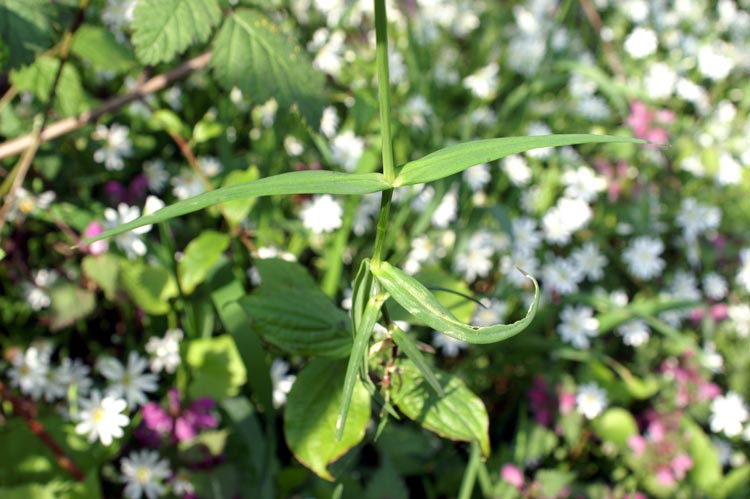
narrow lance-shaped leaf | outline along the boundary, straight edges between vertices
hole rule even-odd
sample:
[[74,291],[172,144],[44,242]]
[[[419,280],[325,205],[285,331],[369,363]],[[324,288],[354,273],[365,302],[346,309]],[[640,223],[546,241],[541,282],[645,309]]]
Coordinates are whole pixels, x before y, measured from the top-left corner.
[[221,188],[176,203],[112,229],[107,230],[95,237],[85,239],[79,245],[88,245],[95,241],[111,237],[145,225],[154,224],[224,202],[253,197],[276,195],[305,194],[325,194],[358,195],[381,191],[391,187],[380,173],[362,174],[315,170],[305,170],[286,173],[253,181]]
[[393,324],[391,331],[391,336],[398,346],[414,364],[428,383],[439,396],[443,396],[444,392],[431,368],[417,346],[412,339],[407,336],[397,325]]
[[638,139],[610,136],[586,134],[564,134],[558,135],[511,137],[472,141],[455,145],[439,150],[419,159],[406,163],[402,168],[394,183],[394,187],[424,183],[443,178],[462,171],[472,166],[500,159],[509,155],[539,148],[564,146],[589,143],[602,143],[621,142],[643,144],[648,142]]
[[523,331],[531,322],[536,314],[539,298],[539,287],[535,279],[530,274],[524,274],[534,283],[535,291],[534,301],[529,308],[524,318],[511,324],[502,324],[484,327],[471,326],[461,322],[434,297],[427,288],[414,278],[386,262],[381,262],[377,267],[373,266],[372,273],[393,298],[397,302],[415,317],[434,329],[454,338],[470,343],[479,344],[493,343],[505,340]]

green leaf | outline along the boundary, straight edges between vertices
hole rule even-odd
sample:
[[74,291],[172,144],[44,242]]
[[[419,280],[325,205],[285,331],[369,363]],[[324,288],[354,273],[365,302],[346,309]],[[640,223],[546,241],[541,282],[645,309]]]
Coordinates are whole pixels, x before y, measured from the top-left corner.
[[101,26],[84,24],[75,33],[71,47],[72,53],[91,64],[94,69],[99,70],[111,71],[120,74],[128,71],[137,63],[130,49],[117,41],[111,31]]
[[[477,305],[471,298],[472,292],[469,287],[464,281],[453,276],[438,268],[430,268],[417,273],[413,277],[427,288],[433,292],[438,302],[450,312],[458,321],[468,323],[474,315]],[[389,309],[392,317],[401,320],[409,320],[412,316],[396,303],[388,303]]]
[[428,383],[439,396],[443,396],[444,393],[430,365],[429,365],[417,346],[412,339],[396,325],[391,331],[391,337],[398,346],[414,364]]
[[541,497],[558,497],[565,487],[569,485],[574,481],[576,474],[572,472],[557,470],[544,469],[538,471],[535,476],[535,482],[541,484],[541,488],[540,491]]
[[603,441],[612,443],[619,449],[624,452],[628,447],[628,438],[638,434],[638,428],[635,420],[629,411],[619,407],[612,407],[591,422],[593,430]]
[[[31,91],[43,104],[48,102],[60,61],[51,57],[41,56],[33,64],[11,72],[11,82],[22,91],[26,90]],[[88,108],[87,99],[79,74],[75,67],[70,64],[64,64],[56,90],[55,107],[64,116],[72,116],[84,111]]]
[[83,272],[86,277],[98,285],[103,291],[107,300],[114,300],[118,282],[118,278],[120,267],[120,258],[111,254],[106,253],[99,255],[88,255],[84,257],[81,263],[81,267]]
[[234,396],[239,392],[239,388],[246,383],[246,371],[236,346],[231,336],[225,335],[216,337],[196,339],[189,342],[185,358],[186,364],[190,367],[192,379],[187,391],[191,398],[208,396],[220,401],[227,397]]
[[299,194],[321,194],[358,195],[382,191],[391,187],[380,173],[361,174],[351,174],[319,170],[306,170],[286,173],[241,184],[225,187],[184,200],[163,208],[154,213],[105,231],[95,237],[85,239],[79,244],[84,245],[120,234],[139,227],[160,222],[199,210],[219,203],[260,196]]
[[711,491],[711,497],[715,499],[747,499],[748,484],[750,483],[750,463],[729,471],[723,478],[718,486]]
[[722,482],[722,467],[719,460],[718,452],[712,444],[710,439],[703,431],[700,426],[693,421],[689,416],[684,416],[682,420],[683,430],[689,438],[688,451],[693,461],[693,466],[688,473],[688,478],[692,485],[699,490],[710,490]]
[[73,284],[63,284],[54,287],[50,292],[51,304],[51,322],[50,327],[53,331],[58,330],[71,325],[77,321],[84,318],[94,311],[96,304],[96,299],[94,293],[88,290],[82,289]]
[[156,130],[163,130],[168,133],[174,134],[185,139],[189,137],[190,133],[190,129],[184,124],[179,116],[173,111],[166,109],[161,109],[156,111],[151,115],[149,125]]
[[306,268],[296,262],[291,262],[278,258],[270,258],[256,261],[255,265],[261,277],[261,285],[264,289],[277,288],[283,290],[302,288],[318,288],[316,283]]
[[160,266],[146,264],[142,262],[133,262],[121,268],[121,282],[126,290],[138,307],[151,314],[162,315],[169,312],[170,306],[168,300],[178,295],[178,289],[175,279],[168,270]]
[[133,43],[136,49],[136,55],[141,62],[148,64],[171,61],[175,56],[197,42],[205,42],[211,33],[212,29],[221,20],[221,11],[216,0],[141,0],[135,7],[133,25]]
[[525,274],[535,285],[535,298],[526,315],[523,319],[507,325],[497,325],[485,327],[470,326],[461,322],[432,295],[428,289],[414,278],[386,262],[382,262],[377,267],[372,265],[372,273],[397,302],[415,317],[434,329],[454,338],[470,343],[479,344],[493,343],[507,339],[523,331],[531,322],[536,314],[539,298],[539,288],[535,279],[531,275]]
[[349,422],[340,440],[335,439],[336,425],[343,388],[341,381],[346,367],[344,362],[319,359],[311,362],[300,372],[288,397],[284,420],[284,432],[288,446],[298,460],[322,478],[333,482],[334,478],[327,469],[328,465],[339,458],[363,439],[370,414],[370,398],[362,383],[358,381],[355,386],[347,418]]
[[281,289],[272,286],[266,289],[262,284],[259,292],[242,298],[238,302],[245,311],[255,329],[264,340],[288,353],[296,355],[319,356],[338,358],[347,356],[352,348],[352,341],[350,321],[348,315],[333,304],[328,296],[317,288],[297,288]]
[[394,187],[425,183],[449,176],[462,171],[472,166],[500,159],[509,155],[524,152],[532,149],[590,143],[625,142],[642,144],[647,143],[642,140],[624,137],[583,134],[565,134],[559,135],[512,137],[480,140],[458,144],[437,151],[417,160],[406,163],[402,168],[394,183]]
[[191,241],[186,247],[182,258],[177,264],[177,272],[182,291],[186,295],[190,295],[200,283],[204,281],[209,271],[229,245],[230,239],[228,235],[213,231],[204,231],[201,235]]
[[291,39],[280,32],[279,27],[260,13],[249,9],[239,9],[225,21],[216,38],[211,63],[218,81],[226,88],[238,87],[256,102],[261,103],[273,97],[282,109],[287,109],[296,104],[300,113],[310,126],[318,128],[324,103],[323,96],[324,76],[313,69],[304,51]]
[[0,69],[16,68],[34,61],[37,54],[48,47],[51,42],[51,35],[52,31],[49,25],[49,15],[50,3],[46,0],[0,0],[0,38],[7,47],[8,53],[8,61]]
[[[222,204],[222,212],[228,221],[234,226],[246,219],[255,202],[255,198],[249,198],[228,202]],[[226,187],[248,182],[258,179],[260,174],[257,167],[252,166],[245,170],[233,170],[227,175],[223,183],[223,187]]]
[[393,385],[392,399],[396,406],[409,418],[419,423],[426,429],[446,438],[456,441],[477,442],[485,456],[489,456],[490,446],[488,430],[489,418],[483,402],[459,378],[436,369],[436,375],[445,395],[441,398],[428,386],[418,369],[410,360],[404,359],[398,363],[399,370]]

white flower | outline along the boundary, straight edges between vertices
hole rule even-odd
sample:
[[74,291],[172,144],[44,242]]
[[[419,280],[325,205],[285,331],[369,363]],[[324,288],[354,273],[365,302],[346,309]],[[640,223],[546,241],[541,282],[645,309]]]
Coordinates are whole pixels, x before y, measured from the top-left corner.
[[706,296],[713,300],[717,301],[726,297],[728,290],[728,285],[726,280],[720,275],[714,272],[710,272],[703,277],[702,284]]
[[362,197],[359,205],[357,208],[352,226],[352,230],[355,235],[360,236],[364,235],[369,230],[373,224],[373,220],[379,209],[381,196],[381,193],[371,193]]
[[700,48],[697,55],[698,69],[701,74],[705,77],[715,81],[723,80],[727,77],[734,67],[734,62],[727,54],[730,50],[729,44],[721,43],[713,46],[706,45]]
[[402,116],[407,119],[408,124],[420,130],[423,130],[427,128],[427,118],[433,114],[433,110],[432,107],[423,95],[415,95],[410,97],[404,108],[404,113]]
[[513,247],[518,251],[533,253],[542,243],[542,235],[537,229],[537,224],[534,219],[526,217],[515,219],[511,221],[511,229],[513,240]]
[[586,118],[593,121],[597,121],[606,119],[610,116],[611,112],[606,100],[604,98],[597,96],[582,97],[577,103],[576,109],[579,114]]
[[750,414],[745,403],[739,394],[730,390],[725,396],[720,396],[714,399],[711,404],[710,427],[714,433],[723,433],[730,438],[738,436],[742,433],[744,423],[748,422],[750,418]]
[[463,179],[469,186],[472,191],[475,192],[482,190],[491,180],[491,174],[487,162],[482,164],[476,165],[465,170],[462,175]]
[[715,175],[717,183],[723,186],[735,185],[739,184],[742,178],[742,167],[729,153],[724,152],[719,155],[719,164],[718,169]]
[[285,150],[288,155],[293,157],[301,155],[304,151],[304,146],[300,140],[293,136],[289,135],[284,138],[284,146]]
[[570,294],[578,291],[578,285],[583,279],[583,274],[577,266],[569,260],[564,258],[557,257],[552,259],[547,263],[542,266],[542,279],[547,290],[564,295]]
[[664,245],[662,241],[656,238],[647,236],[641,236],[631,241],[627,248],[623,251],[623,259],[628,267],[628,271],[634,276],[640,279],[648,280],[660,276],[665,266],[665,261],[659,257],[664,250]]
[[195,488],[190,479],[190,474],[185,470],[178,470],[170,482],[172,487],[173,493],[179,496],[194,495],[195,493]]
[[517,270],[518,268],[522,269],[530,275],[534,275],[538,274],[539,266],[539,262],[535,255],[531,252],[518,249],[514,249],[511,255],[501,258],[501,270],[505,275],[506,279],[511,283],[518,286],[524,286],[529,284],[528,278],[522,273]]
[[606,189],[607,185],[605,179],[594,172],[594,170],[585,165],[573,170],[568,170],[564,172],[561,178],[562,184],[566,186],[564,194],[568,197],[581,199],[587,202],[593,201],[597,198],[598,194]]
[[174,196],[180,200],[184,200],[205,192],[206,188],[199,176],[195,174],[192,170],[185,169],[178,175],[170,179],[170,183],[172,184],[172,192]]
[[341,203],[328,194],[323,195],[316,195],[311,200],[305,201],[300,212],[303,225],[314,233],[319,234],[326,232],[330,232],[341,227],[342,223],[343,211]]
[[58,272],[48,269],[41,269],[32,272],[32,283],[24,283],[23,288],[23,292],[25,301],[35,312],[51,306],[51,299],[48,290],[58,277]]
[[579,387],[576,394],[576,403],[577,411],[582,414],[588,419],[593,419],[603,412],[608,403],[607,394],[605,390],[601,388],[594,382],[590,382]]
[[505,302],[494,298],[492,299],[482,299],[482,306],[478,306],[475,312],[471,323],[476,326],[483,327],[489,326],[502,323],[508,311],[508,304]]
[[515,186],[522,187],[528,184],[532,177],[532,173],[525,158],[522,155],[514,154],[504,158],[501,162],[501,166],[504,172]]
[[162,481],[168,478],[171,473],[167,459],[161,459],[157,451],[150,450],[132,451],[128,456],[123,458],[121,464],[122,479],[125,484],[124,495],[129,499],[139,499],[145,495],[148,499],[154,499],[165,495],[165,487]]
[[395,49],[389,46],[388,54],[389,76],[389,80],[391,84],[398,84],[406,80],[407,74],[407,68],[403,61],[403,56]]
[[650,330],[644,321],[636,319],[627,322],[617,328],[617,333],[623,337],[623,344],[636,347],[646,344],[650,337]]
[[61,383],[66,387],[66,392],[70,387],[74,387],[78,396],[83,396],[89,393],[93,382],[90,376],[91,369],[79,359],[72,360],[67,357],[62,359],[61,364],[57,371],[57,375]]
[[218,158],[214,156],[205,156],[197,159],[198,165],[201,171],[205,176],[210,178],[214,177],[219,174],[222,170],[222,166]]
[[332,161],[346,171],[350,172],[354,171],[364,151],[365,145],[364,139],[355,135],[353,131],[347,130],[334,138],[331,142],[331,153]]
[[724,366],[724,359],[720,353],[716,349],[715,343],[711,341],[707,341],[704,345],[701,358],[701,364],[714,373],[721,373]]
[[750,334],[750,306],[746,303],[730,305],[727,312],[728,316],[736,330],[737,335],[742,338],[747,338]]
[[560,315],[561,323],[557,326],[557,330],[563,341],[572,344],[575,348],[584,349],[588,349],[590,345],[590,339],[596,336],[598,331],[599,323],[597,319],[593,317],[593,309],[585,306],[575,306],[577,307],[566,306],[562,311]]
[[450,358],[453,358],[459,355],[460,351],[466,349],[469,344],[463,341],[446,335],[437,331],[433,331],[432,343],[435,347],[440,349],[443,355]]
[[750,293],[750,248],[745,248],[740,251],[740,267],[737,272],[736,281],[744,290],[746,292]]
[[492,267],[492,260],[493,252],[491,248],[485,247],[467,247],[456,255],[454,262],[454,270],[462,274],[467,282],[473,282],[477,277],[486,277],[489,273]]
[[432,225],[437,228],[447,228],[457,215],[458,205],[458,196],[455,188],[453,188],[446,193],[433,213],[431,219]]
[[30,396],[35,400],[39,399],[42,395],[48,380],[47,376],[50,369],[49,362],[49,357],[44,350],[31,346],[22,353],[16,355],[12,360],[12,367],[9,369],[8,374],[12,386],[19,388],[22,393]]
[[296,379],[296,375],[287,374],[289,369],[289,364],[284,360],[277,358],[272,363],[270,371],[270,374],[273,387],[273,401],[274,407],[278,408],[285,405],[288,393],[290,392]]
[[677,85],[678,77],[677,73],[667,64],[661,62],[657,62],[650,67],[644,79],[644,86],[648,95],[653,99],[665,99],[671,97],[674,93]]
[[608,262],[607,258],[602,254],[595,242],[589,241],[579,248],[573,251],[571,255],[573,261],[583,275],[593,281],[597,281],[603,277],[604,273],[603,271]]
[[166,331],[164,337],[160,338],[155,336],[150,337],[145,347],[146,352],[151,353],[150,367],[153,372],[157,373],[163,370],[169,373],[174,373],[176,369],[181,363],[180,350],[179,352],[180,343],[183,337],[183,331],[180,329],[171,329]]
[[308,50],[317,52],[313,61],[313,67],[319,71],[329,74],[337,78],[340,74],[343,67],[344,60],[345,40],[346,35],[343,31],[339,30],[329,33],[328,29],[324,28],[319,28],[313,35],[312,41],[308,45]]
[[130,420],[123,412],[127,406],[125,399],[106,396],[102,399],[99,391],[93,391],[90,399],[84,399],[80,401],[80,410],[77,416],[79,422],[75,428],[77,434],[88,434],[88,442],[93,442],[98,439],[104,446],[109,446],[115,438],[120,438],[124,435],[123,428],[129,424]]
[[120,170],[124,167],[124,157],[130,157],[132,154],[132,143],[128,137],[129,131],[127,126],[120,125],[115,123],[109,128],[103,125],[98,125],[93,135],[95,139],[107,141],[104,145],[94,153],[94,160],[98,163],[104,163],[106,169],[111,171]]
[[[141,238],[140,235],[149,231],[152,226],[148,226],[140,227],[116,236],[115,241],[118,247],[123,250],[130,259],[145,255],[147,251],[146,245]],[[105,209],[104,214],[105,222],[104,224],[107,229],[113,228],[131,221],[139,217],[141,213],[137,206],[129,206],[124,203],[120,203],[116,211],[111,208]]]
[[322,132],[325,136],[329,138],[333,137],[336,133],[338,128],[339,122],[339,118],[335,107],[331,106],[327,106],[323,111],[321,119],[320,128]]
[[127,367],[118,360],[112,357],[105,357],[98,362],[98,369],[101,374],[110,381],[107,394],[114,397],[124,397],[132,409],[147,402],[146,392],[155,392],[158,387],[158,379],[156,375],[151,373],[144,373],[148,366],[146,358],[141,357],[135,352],[129,352]]
[[680,209],[676,218],[677,224],[682,228],[685,239],[692,239],[706,232],[718,229],[721,219],[722,212],[720,208],[700,203],[695,198],[684,198],[681,203]]
[[124,39],[123,29],[133,21],[134,11],[138,0],[107,0],[107,4],[102,13],[102,20],[115,34],[118,40]]
[[650,29],[641,27],[636,27],[625,40],[624,45],[624,49],[629,55],[635,59],[642,59],[656,52],[658,45],[658,40],[654,31]]
[[462,84],[466,89],[470,90],[473,95],[484,100],[491,100],[497,95],[499,65],[493,62],[475,71],[472,75],[465,77]]
[[555,206],[549,209],[542,218],[542,225],[546,240],[556,245],[564,245],[569,243],[573,233],[586,226],[593,216],[593,213],[589,205],[581,199],[574,199],[563,197],[558,200]]
[[143,162],[143,170],[148,182],[149,188],[152,192],[158,193],[162,191],[166,185],[166,184],[169,179],[169,175],[165,168],[164,161],[157,159]]

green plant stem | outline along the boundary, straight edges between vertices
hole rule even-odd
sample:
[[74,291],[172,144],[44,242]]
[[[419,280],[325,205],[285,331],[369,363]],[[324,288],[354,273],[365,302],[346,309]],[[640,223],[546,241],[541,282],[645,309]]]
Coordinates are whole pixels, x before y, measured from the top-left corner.
[[374,244],[373,255],[371,261],[373,266],[378,266],[382,258],[382,256],[385,244],[385,239],[388,223],[393,190],[382,191],[381,204],[376,231],[375,246]]
[[475,483],[477,477],[477,473],[481,463],[480,456],[480,450],[478,444],[471,444],[471,451],[469,461],[465,471],[458,497],[460,499],[470,499],[472,495]]

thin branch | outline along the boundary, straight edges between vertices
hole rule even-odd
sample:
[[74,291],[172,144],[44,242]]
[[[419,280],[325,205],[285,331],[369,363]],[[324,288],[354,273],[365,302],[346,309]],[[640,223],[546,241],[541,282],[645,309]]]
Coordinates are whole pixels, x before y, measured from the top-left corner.
[[49,433],[42,422],[37,419],[36,408],[32,402],[24,398],[14,395],[0,380],[0,395],[2,399],[8,401],[13,408],[14,414],[24,420],[30,429],[51,451],[55,457],[57,464],[71,475],[76,480],[81,482],[85,480],[85,476],[81,470]]
[[[186,62],[164,74],[156,76],[135,87],[127,94],[111,99],[95,110],[85,112],[76,117],[71,117],[55,122],[43,130],[40,137],[41,144],[77,130],[88,124],[94,123],[98,118],[107,113],[115,111],[132,102],[148,95],[159,91],[197,70],[205,68],[211,59],[211,52],[206,52]],[[21,153],[33,143],[33,133],[0,144],[0,160]]]

